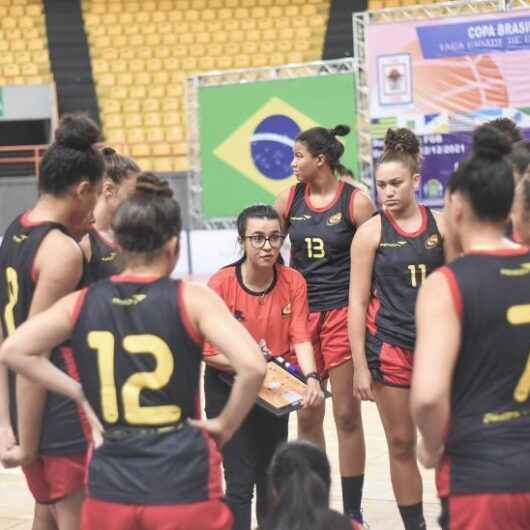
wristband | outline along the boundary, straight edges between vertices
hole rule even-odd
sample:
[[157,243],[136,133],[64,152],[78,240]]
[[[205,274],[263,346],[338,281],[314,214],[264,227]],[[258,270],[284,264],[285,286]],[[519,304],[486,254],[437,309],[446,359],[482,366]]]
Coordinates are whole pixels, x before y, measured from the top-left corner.
[[309,378],[312,378],[316,380],[321,384],[322,381],[320,376],[318,372],[314,371],[305,375],[306,383]]

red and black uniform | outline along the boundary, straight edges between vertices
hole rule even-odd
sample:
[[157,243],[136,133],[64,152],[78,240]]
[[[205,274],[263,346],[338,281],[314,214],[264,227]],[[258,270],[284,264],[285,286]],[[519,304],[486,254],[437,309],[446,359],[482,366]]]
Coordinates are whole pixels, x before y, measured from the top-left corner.
[[116,245],[103,236],[96,228],[89,230],[88,234],[91,250],[91,258],[88,264],[88,272],[90,279],[90,283],[106,278],[119,273],[123,270],[123,260]]
[[[25,467],[24,471],[30,490],[37,501],[41,503],[52,503],[83,487],[83,473],[86,444],[77,407],[70,399],[58,394],[48,391],[44,412],[39,450],[40,457],[35,463]],[[0,250],[0,319],[4,338],[10,334],[28,318],[36,285],[36,272],[34,268],[34,261],[42,242],[51,231],[56,230],[69,234],[62,224],[51,222],[31,223],[28,219],[28,213],[24,213],[12,222],[5,233]],[[51,351],[51,361],[63,371],[68,372],[71,351],[67,343]],[[11,422],[17,435],[16,376],[13,371],[8,371]],[[85,284],[84,277],[79,287]]]
[[72,338],[76,368],[86,397],[104,426],[104,442],[89,458],[87,473],[88,499],[85,504],[82,519],[82,529],[103,528],[117,530],[133,528],[151,529],[158,528],[161,520],[173,520],[175,525],[163,526],[169,530],[181,528],[228,529],[231,524],[230,510],[220,501],[222,494],[220,456],[212,439],[187,423],[188,418],[198,418],[200,364],[202,357],[202,340],[189,320],[182,300],[183,282],[165,278],[151,278],[116,276],[99,282],[80,293],[73,316],[75,323]]
[[451,418],[445,445],[444,456],[437,475],[438,494],[444,499],[444,528],[450,530],[526,530],[530,528],[530,264],[530,251],[524,248],[477,252],[463,256],[442,269],[451,289],[456,311],[460,318],[462,334],[459,353],[453,376],[451,391]]
[[347,328],[347,314],[350,268],[350,247],[357,227],[351,213],[355,195],[359,190],[340,180],[334,199],[325,208],[318,208],[312,205],[309,186],[301,182],[290,189],[285,217],[291,242],[291,266],[300,272],[307,282],[310,314],[310,330],[319,369],[322,373],[351,359],[351,348],[349,342]]
[[[295,270],[277,263],[274,267],[274,277],[271,286],[264,292],[253,292],[244,285],[241,273],[242,260],[222,269],[212,276],[207,284],[219,294],[235,317],[243,324],[258,343],[264,343],[273,356],[286,355],[294,345],[309,341],[307,294],[306,284],[302,276]],[[251,522],[251,505],[253,489],[256,484],[258,495],[257,504],[258,518],[262,520],[270,508],[267,496],[267,470],[276,448],[288,438],[288,415],[279,418],[255,405],[240,428],[223,449],[223,461],[227,488],[226,499],[235,516],[234,530],[249,530]],[[219,377],[219,371],[208,365],[205,372],[206,413],[208,417],[216,417],[226,404],[230,389]],[[206,357],[219,353],[212,345],[206,344],[203,352]]]
[[371,297],[366,318],[367,331],[365,348],[368,365],[375,380],[392,386],[409,387],[412,369],[412,353],[414,349],[416,336],[415,319],[415,306],[418,289],[429,274],[444,263],[443,241],[432,212],[424,206],[420,206],[422,220],[420,228],[412,234],[402,230],[387,211],[380,212],[381,226],[381,237],[374,259]]

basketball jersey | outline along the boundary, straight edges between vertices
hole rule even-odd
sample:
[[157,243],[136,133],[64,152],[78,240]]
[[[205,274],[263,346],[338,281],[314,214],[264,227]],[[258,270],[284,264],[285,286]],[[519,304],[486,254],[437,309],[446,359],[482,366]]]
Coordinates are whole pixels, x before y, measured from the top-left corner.
[[368,332],[384,342],[410,350],[414,350],[416,333],[415,322],[415,305],[419,287],[428,275],[444,263],[443,241],[432,212],[424,206],[420,206],[422,220],[420,228],[415,233],[407,233],[402,230],[388,213],[384,211],[380,212],[381,224],[381,237],[374,259],[372,282],[372,291],[366,319]]
[[119,273],[123,270],[123,263],[117,247],[108,241],[95,229],[91,229],[88,234],[91,250],[91,258],[88,264],[88,273],[90,277],[90,283],[103,279]]
[[441,270],[448,280],[460,318],[462,334],[459,353],[453,376],[451,395],[451,419],[445,446],[445,454],[438,476],[439,488],[444,481],[451,494],[530,492],[530,263],[530,253],[527,248],[469,254],[458,259]]
[[147,504],[162,504],[200,501],[221,495],[220,474],[210,466],[220,458],[210,439],[199,430],[188,426],[186,419],[199,417],[199,376],[203,342],[195,337],[182,301],[182,282],[165,278],[153,279],[137,277],[116,276],[96,283],[81,293],[77,305],[72,341],[76,367],[85,395],[106,430],[104,444],[93,453],[88,470],[88,490],[91,497],[113,502]]
[[[42,241],[53,230],[59,230],[67,234],[66,228],[61,224],[52,222],[30,223],[26,212],[13,221],[6,231],[0,249],[0,304],[1,312],[0,319],[4,337],[12,334],[17,327],[27,320],[35,291],[34,260]],[[86,444],[82,429],[77,408],[74,402],[64,396],[52,392],[48,392],[44,411],[39,449],[41,454],[70,454],[83,452],[86,448]],[[17,434],[16,383],[16,374],[9,370],[8,375],[10,402],[10,413],[12,426]],[[52,350],[51,361],[63,371],[68,372],[69,349],[66,344]],[[80,287],[87,280],[83,277]]]
[[335,198],[326,208],[316,208],[310,204],[309,187],[302,182],[291,188],[286,217],[291,245],[291,260],[290,265],[301,273],[307,282],[310,312],[316,312],[340,308],[348,305],[348,297],[350,270],[350,247],[356,228],[351,217],[351,204],[358,189],[339,180]]

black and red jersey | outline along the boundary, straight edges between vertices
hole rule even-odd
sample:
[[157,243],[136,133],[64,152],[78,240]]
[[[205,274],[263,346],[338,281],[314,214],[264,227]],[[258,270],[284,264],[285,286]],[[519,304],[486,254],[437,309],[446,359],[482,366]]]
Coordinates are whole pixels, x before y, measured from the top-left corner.
[[88,272],[90,279],[90,283],[106,278],[119,273],[123,270],[123,260],[116,245],[103,236],[97,229],[91,229],[88,234],[91,250],[91,258],[88,264]]
[[72,339],[76,367],[84,393],[106,430],[105,441],[94,453],[89,465],[88,488],[91,497],[114,502],[145,504],[162,504],[199,501],[221,496],[220,471],[212,468],[212,463],[219,462],[219,457],[211,441],[197,429],[191,428],[185,420],[199,416],[199,378],[203,342],[188,319],[182,298],[183,282],[166,278],[115,276],[92,285],[80,293],[74,314],[75,324]]
[[350,246],[357,228],[351,215],[353,198],[359,190],[339,180],[335,196],[329,205],[323,208],[318,208],[312,205],[308,186],[302,182],[291,188],[288,200],[286,219],[291,245],[291,260],[290,265],[301,273],[307,282],[310,312],[324,311],[343,307],[348,304],[348,297],[350,270]]
[[[59,223],[49,222],[33,223],[29,221],[27,212],[14,220],[5,232],[0,249],[0,319],[4,337],[8,336],[28,318],[36,285],[34,261],[43,239],[53,230],[59,230],[68,235],[65,227]],[[87,447],[75,403],[63,396],[48,391],[43,419],[39,451],[43,454],[70,454],[83,452]],[[17,433],[16,391],[15,386],[16,376],[13,371],[8,371],[10,398],[10,412],[12,425]],[[63,371],[67,371],[68,351],[67,345],[52,350],[51,361]],[[85,284],[86,280],[84,276],[79,287]]]
[[416,336],[415,319],[415,306],[418,289],[429,274],[444,263],[443,241],[432,212],[424,206],[420,206],[422,220],[420,228],[413,233],[404,232],[387,211],[381,211],[381,237],[374,259],[372,283],[372,292],[366,319],[369,333],[384,342],[410,350],[414,349]]
[[462,334],[459,353],[453,376],[451,392],[451,419],[445,446],[445,454],[438,475],[439,495],[474,493],[530,492],[530,252],[526,247],[488,252],[476,252],[459,258],[441,270],[447,278],[461,323]]

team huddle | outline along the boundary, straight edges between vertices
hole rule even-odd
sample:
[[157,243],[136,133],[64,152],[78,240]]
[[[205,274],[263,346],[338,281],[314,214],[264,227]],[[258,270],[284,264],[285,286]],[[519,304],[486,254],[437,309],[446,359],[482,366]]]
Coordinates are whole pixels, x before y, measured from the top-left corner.
[[[256,517],[260,530],[368,529],[361,510],[366,455],[360,401],[375,401],[385,431],[390,459],[390,479],[405,530],[424,530],[422,481],[417,462],[435,469],[441,508],[440,526],[445,530],[530,530],[530,150],[511,120],[496,120],[475,130],[473,152],[450,176],[443,213],[416,203],[421,170],[420,143],[410,129],[388,130],[383,153],[375,166],[378,209],[360,186],[348,179],[340,161],[344,148],[338,137],[349,133],[349,127],[315,128],[302,132],[294,142],[292,167],[298,183],[278,197],[274,205],[250,205],[236,219],[241,258],[212,275],[207,285],[170,278],[179,256],[181,212],[168,183],[101,143],[98,128],[87,116],[64,116],[41,163],[36,206],[16,218],[5,232],[0,249],[0,462],[6,467],[21,466],[35,502],[33,530],[250,530],[253,492],[256,487]],[[270,360],[281,357],[307,383],[302,407],[297,411],[298,441],[288,443],[288,416],[276,416],[255,403]],[[337,434],[343,515],[329,509],[331,475],[324,444],[324,390],[329,390]],[[288,235],[291,245],[290,267],[285,265],[279,251]],[[205,415],[201,412],[199,381],[204,362]]]

